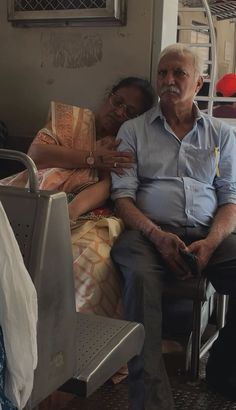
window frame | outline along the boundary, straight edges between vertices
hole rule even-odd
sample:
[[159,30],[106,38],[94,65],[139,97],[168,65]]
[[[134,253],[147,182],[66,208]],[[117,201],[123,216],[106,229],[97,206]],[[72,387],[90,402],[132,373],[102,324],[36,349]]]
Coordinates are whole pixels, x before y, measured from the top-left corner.
[[106,0],[106,8],[77,9],[65,10],[53,10],[31,11],[16,11],[15,9],[14,0],[8,0],[8,20],[15,26],[77,26],[100,25],[104,26],[108,25],[124,25],[126,22],[126,16],[127,0]]
[[[209,30],[207,24],[194,20],[192,20],[192,29],[190,32],[190,44],[195,43],[202,44],[203,46],[197,48],[200,52],[204,62],[204,70],[203,77],[207,77],[210,76],[211,72],[211,68],[209,64],[209,60],[211,60],[211,51],[209,47],[204,46],[204,44],[209,43],[210,43],[210,35]],[[206,29],[199,29],[198,26],[206,26]],[[195,35],[195,39],[194,41],[194,37]],[[205,39],[205,41],[201,40]]]

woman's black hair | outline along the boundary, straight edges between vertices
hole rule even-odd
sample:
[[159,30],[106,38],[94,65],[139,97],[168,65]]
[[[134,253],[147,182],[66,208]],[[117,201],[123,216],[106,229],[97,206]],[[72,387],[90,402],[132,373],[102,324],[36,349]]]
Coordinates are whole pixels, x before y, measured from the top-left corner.
[[121,88],[130,87],[134,87],[141,91],[143,97],[142,100],[142,111],[140,114],[150,109],[153,105],[155,101],[155,94],[154,90],[149,81],[146,80],[138,77],[126,77],[128,78],[121,79],[117,84],[113,86],[111,92],[114,93],[120,89]]

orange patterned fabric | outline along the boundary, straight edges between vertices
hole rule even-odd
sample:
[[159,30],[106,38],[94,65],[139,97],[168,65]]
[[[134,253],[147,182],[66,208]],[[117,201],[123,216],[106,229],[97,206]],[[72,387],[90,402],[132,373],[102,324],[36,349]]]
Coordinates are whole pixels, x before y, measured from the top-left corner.
[[76,295],[76,311],[91,312],[101,315],[117,318],[122,317],[121,300],[121,286],[119,276],[110,257],[110,250],[112,245],[117,237],[123,229],[122,221],[114,217],[100,219],[96,221],[89,221],[82,223],[82,225],[73,230],[71,235],[74,266],[75,289]]

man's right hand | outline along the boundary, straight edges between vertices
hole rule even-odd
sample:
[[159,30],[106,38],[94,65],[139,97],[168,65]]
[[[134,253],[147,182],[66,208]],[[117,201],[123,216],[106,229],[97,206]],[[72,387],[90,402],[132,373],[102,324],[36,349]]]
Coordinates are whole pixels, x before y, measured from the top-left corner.
[[175,275],[177,279],[184,280],[192,277],[193,276],[187,264],[181,256],[180,249],[185,252],[189,252],[188,248],[182,240],[176,235],[172,233],[166,232],[159,229],[154,229],[151,234],[150,239],[156,248],[160,253],[165,263],[170,271]]
[[123,168],[132,168],[135,162],[134,155],[130,152],[117,152],[116,149],[119,144],[120,144],[120,140],[115,140],[114,137],[107,136],[97,141],[96,146],[96,151],[94,152],[95,162],[95,167],[99,169],[104,170],[115,172],[119,175],[123,175]]

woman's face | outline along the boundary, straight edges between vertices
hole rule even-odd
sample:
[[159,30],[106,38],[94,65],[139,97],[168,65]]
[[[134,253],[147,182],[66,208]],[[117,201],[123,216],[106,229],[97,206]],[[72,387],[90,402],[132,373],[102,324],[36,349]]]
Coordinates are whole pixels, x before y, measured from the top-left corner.
[[117,133],[120,127],[127,119],[134,118],[142,112],[143,104],[143,96],[141,91],[135,87],[132,86],[128,87],[123,87],[118,89],[115,93],[111,93],[104,103],[96,113],[96,121],[98,129],[102,131],[104,135],[110,135],[115,136]]

